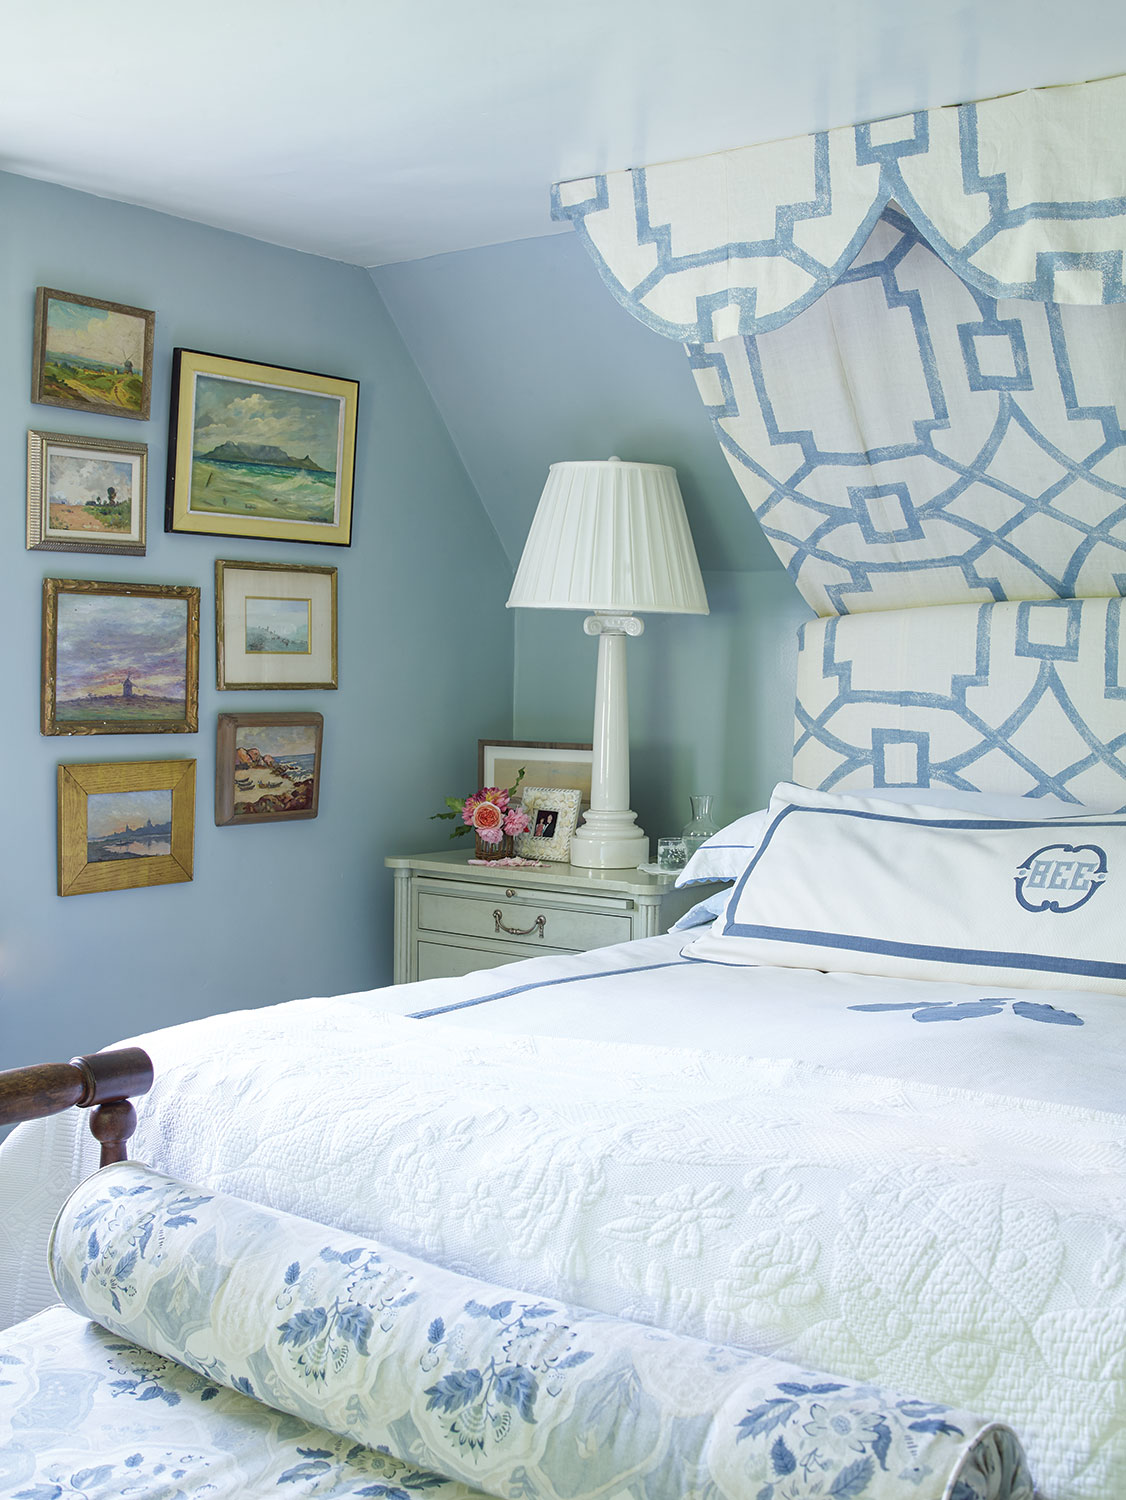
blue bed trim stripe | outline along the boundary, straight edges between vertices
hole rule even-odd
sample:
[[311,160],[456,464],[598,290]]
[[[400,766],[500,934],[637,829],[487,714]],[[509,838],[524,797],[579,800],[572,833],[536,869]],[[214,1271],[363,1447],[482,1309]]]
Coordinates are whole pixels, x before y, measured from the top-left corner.
[[505,990],[410,1014],[407,1019],[426,1019],[521,994],[532,990],[594,979],[647,972],[679,965],[688,961],[681,958],[658,963],[557,977],[516,986]]

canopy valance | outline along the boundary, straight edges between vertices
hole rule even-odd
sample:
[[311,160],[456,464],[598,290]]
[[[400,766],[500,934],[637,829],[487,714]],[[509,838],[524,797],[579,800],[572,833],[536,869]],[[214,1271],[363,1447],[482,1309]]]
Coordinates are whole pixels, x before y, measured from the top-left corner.
[[1126,76],[1092,83],[1028,91],[981,102],[915,112],[904,116],[667,164],[611,173],[560,184],[553,189],[553,217],[573,221],[615,296],[642,322],[667,337],[696,344],[776,330],[817,300],[852,265],[889,202],[894,202],[962,281],[991,297],[1093,305],[1126,301],[1122,256],[1126,245],[1126,151],[1106,149],[1108,141],[1120,141],[1126,112]]

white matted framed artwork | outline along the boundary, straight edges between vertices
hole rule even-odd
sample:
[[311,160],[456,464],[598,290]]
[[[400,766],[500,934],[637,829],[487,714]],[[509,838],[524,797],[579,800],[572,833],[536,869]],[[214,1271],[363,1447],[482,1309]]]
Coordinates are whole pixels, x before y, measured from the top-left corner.
[[337,648],[337,568],[330,566],[216,560],[216,650],[217,686],[220,690],[283,689],[335,689],[338,685]]
[[522,857],[566,863],[569,859],[571,840],[579,818],[581,796],[579,788],[565,788],[533,786],[523,790],[523,809],[529,820],[530,831],[517,837],[516,851]]
[[482,739],[478,741],[478,786],[513,787],[521,768],[525,773],[524,780],[540,787],[578,788],[581,808],[585,809],[590,804],[593,754],[591,743],[563,742],[537,742]]

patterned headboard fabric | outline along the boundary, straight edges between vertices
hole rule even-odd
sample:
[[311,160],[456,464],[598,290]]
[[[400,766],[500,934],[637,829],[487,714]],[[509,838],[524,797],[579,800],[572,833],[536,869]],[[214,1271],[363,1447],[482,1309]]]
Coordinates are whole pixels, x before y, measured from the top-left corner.
[[827,789],[935,785],[1036,796],[1046,794],[1108,810],[1126,805],[1126,645],[1121,598],[949,605],[815,620],[802,627],[798,663],[794,781]]

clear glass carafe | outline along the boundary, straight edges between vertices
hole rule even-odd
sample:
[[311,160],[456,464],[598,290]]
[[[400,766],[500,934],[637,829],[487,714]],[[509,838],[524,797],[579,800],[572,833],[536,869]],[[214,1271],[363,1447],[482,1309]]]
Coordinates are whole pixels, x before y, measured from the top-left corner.
[[702,844],[720,829],[712,814],[711,810],[713,794],[698,794],[690,796],[692,817],[685,826],[682,835],[687,855],[689,859]]

